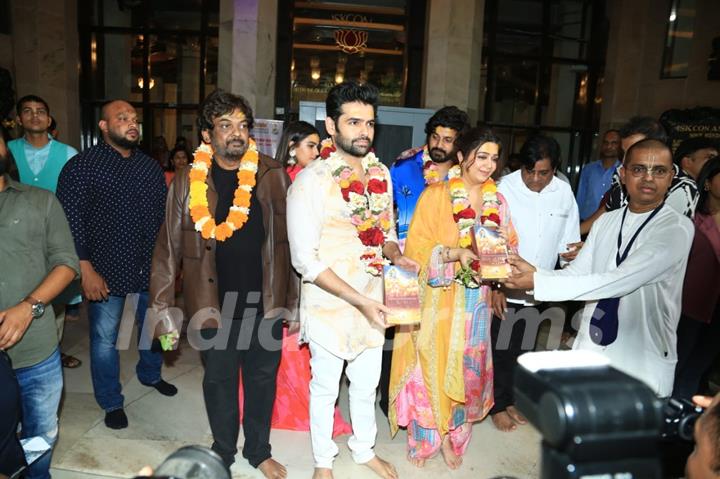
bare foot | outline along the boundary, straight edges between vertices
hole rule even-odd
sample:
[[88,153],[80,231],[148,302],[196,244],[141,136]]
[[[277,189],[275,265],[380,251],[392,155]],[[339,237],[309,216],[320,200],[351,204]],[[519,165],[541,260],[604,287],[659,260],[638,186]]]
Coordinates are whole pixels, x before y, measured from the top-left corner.
[[509,406],[505,409],[507,413],[514,422],[520,425],[524,425],[527,424],[527,420],[519,411],[515,406]]
[[334,477],[332,473],[332,469],[324,468],[315,468],[313,474],[312,479],[333,479]]
[[491,415],[492,421],[496,428],[501,431],[505,432],[509,432],[514,430],[517,428],[517,424],[515,422],[506,411],[504,411]]
[[261,471],[266,478],[271,479],[285,479],[287,476],[287,471],[285,467],[273,459],[269,458],[259,464],[257,468]]
[[420,468],[424,467],[426,460],[427,459],[422,458],[412,457],[409,453],[407,456],[408,461],[415,466],[419,468]]
[[394,466],[386,461],[376,456],[374,456],[371,460],[363,464],[372,470],[379,476],[384,479],[398,479],[398,475],[396,470]]
[[463,461],[462,457],[455,454],[448,434],[443,439],[440,450],[444,460],[448,467],[452,470],[458,469]]

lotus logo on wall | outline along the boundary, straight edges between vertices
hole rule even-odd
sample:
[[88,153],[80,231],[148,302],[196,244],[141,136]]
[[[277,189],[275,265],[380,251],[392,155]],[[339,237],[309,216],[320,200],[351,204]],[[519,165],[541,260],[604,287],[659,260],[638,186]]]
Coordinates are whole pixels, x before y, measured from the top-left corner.
[[335,31],[334,35],[336,43],[342,51],[348,54],[355,54],[363,52],[367,46],[368,32],[357,30],[341,30],[343,29]]

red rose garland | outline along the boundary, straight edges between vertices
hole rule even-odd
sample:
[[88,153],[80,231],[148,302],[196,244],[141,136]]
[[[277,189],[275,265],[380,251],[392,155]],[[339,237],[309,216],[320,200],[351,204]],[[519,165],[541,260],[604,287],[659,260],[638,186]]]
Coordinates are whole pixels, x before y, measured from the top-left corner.
[[331,139],[326,139],[321,144],[321,157],[330,164],[333,177],[340,188],[343,199],[349,204],[351,221],[358,231],[358,238],[366,248],[360,258],[365,264],[367,272],[375,276],[382,275],[383,266],[389,262],[382,257],[382,250],[389,231],[393,226],[392,217],[392,207],[385,170],[380,162],[371,151],[362,159],[362,166],[368,179],[366,188],[351,168],[336,151]]

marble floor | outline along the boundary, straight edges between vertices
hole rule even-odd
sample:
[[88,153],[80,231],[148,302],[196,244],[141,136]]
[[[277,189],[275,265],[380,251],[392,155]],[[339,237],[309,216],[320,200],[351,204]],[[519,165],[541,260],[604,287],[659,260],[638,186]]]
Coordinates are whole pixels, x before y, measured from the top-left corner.
[[[86,319],[83,314],[79,321],[66,322],[63,351],[81,359],[83,363],[78,369],[65,369],[65,390],[60,413],[59,439],[55,449],[52,465],[52,476],[57,479],[75,479],[132,477],[143,465],[157,466],[168,455],[179,447],[190,444],[211,445],[211,435],[204,409],[201,386],[203,372],[198,353],[184,343],[179,352],[166,359],[163,372],[164,379],[176,385],[180,391],[176,396],[168,398],[139,383],[134,371],[138,352],[132,348],[121,352],[121,378],[130,427],[119,431],[108,429],[103,422],[104,415],[93,398],[89,364],[89,345]],[[401,431],[394,439],[390,437],[387,421],[378,408],[377,417],[379,430],[376,449],[378,455],[390,460],[397,466],[400,477],[489,479],[499,475],[522,479],[536,477],[539,458],[539,434],[530,426],[524,426],[511,433],[498,432],[489,420],[475,425],[472,440],[462,466],[458,471],[449,471],[440,458],[431,459],[423,469],[416,469],[405,460],[405,434]],[[274,457],[288,468],[289,478],[311,478],[312,464],[309,433],[273,430],[271,435]],[[337,439],[341,451],[335,463],[335,477],[339,479],[359,479],[376,477],[366,468],[353,464],[347,445],[347,435]],[[232,468],[233,478],[263,478],[238,454],[238,461]],[[340,404],[347,418],[347,389],[342,389]],[[134,344],[126,331],[121,333],[120,343]]]

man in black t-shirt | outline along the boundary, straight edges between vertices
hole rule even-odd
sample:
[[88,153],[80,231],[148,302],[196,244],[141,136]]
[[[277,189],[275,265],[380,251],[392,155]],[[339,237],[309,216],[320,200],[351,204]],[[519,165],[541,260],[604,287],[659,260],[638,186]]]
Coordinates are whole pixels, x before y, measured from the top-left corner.
[[181,331],[182,320],[176,316],[174,283],[178,272],[182,266],[185,311],[190,318],[188,338],[192,346],[200,350],[205,369],[203,391],[207,413],[214,441],[212,447],[229,467],[234,463],[241,419],[238,406],[239,374],[241,370],[244,393],[242,425],[245,439],[242,455],[268,478],[281,479],[287,476],[286,469],[272,458],[269,437],[282,339],[282,319],[294,320],[297,303],[298,279],[291,271],[285,212],[286,195],[290,180],[281,165],[258,151],[248,133],[253,125],[252,109],[243,97],[218,90],[209,95],[201,106],[199,124],[204,143],[198,150],[191,166],[177,172],[169,189],[164,224],[161,228],[153,255],[150,302],[156,322],[155,335]]

